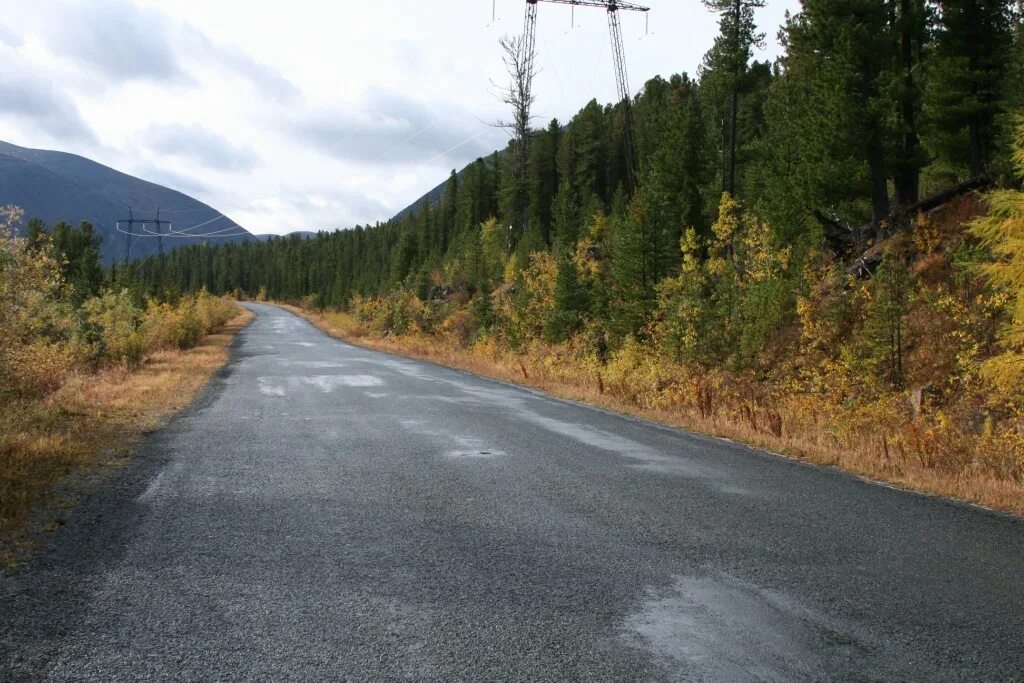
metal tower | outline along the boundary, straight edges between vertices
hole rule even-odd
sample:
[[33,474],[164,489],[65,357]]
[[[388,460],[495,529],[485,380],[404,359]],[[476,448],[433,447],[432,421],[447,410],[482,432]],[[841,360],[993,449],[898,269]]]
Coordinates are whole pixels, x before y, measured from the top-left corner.
[[[529,77],[526,85],[532,88],[532,67],[535,50],[535,37],[538,1],[574,6],[597,7],[607,9],[618,96],[624,108],[623,149],[626,166],[628,189],[631,190],[635,187],[636,161],[635,137],[631,104],[631,91],[629,85],[620,23],[618,14],[620,10],[648,12],[648,7],[620,0],[526,0],[526,11],[524,23],[524,37],[528,53]],[[527,142],[524,135],[523,139],[517,139],[516,144],[517,153],[515,169],[520,180],[525,180],[527,160]],[[527,90],[525,100],[530,103],[531,92]]]

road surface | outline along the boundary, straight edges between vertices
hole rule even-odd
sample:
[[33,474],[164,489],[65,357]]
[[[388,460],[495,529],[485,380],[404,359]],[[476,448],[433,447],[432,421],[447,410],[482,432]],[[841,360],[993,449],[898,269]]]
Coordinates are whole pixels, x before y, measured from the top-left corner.
[[258,316],[236,339],[230,362],[193,406],[148,439],[135,459],[84,499],[28,566],[0,578],[0,677],[56,679],[526,679],[537,680],[1022,679],[1024,670],[1024,524],[1019,520],[947,501],[898,491],[732,444],[634,420],[446,368],[359,349],[324,336],[304,320],[270,306],[252,304]]

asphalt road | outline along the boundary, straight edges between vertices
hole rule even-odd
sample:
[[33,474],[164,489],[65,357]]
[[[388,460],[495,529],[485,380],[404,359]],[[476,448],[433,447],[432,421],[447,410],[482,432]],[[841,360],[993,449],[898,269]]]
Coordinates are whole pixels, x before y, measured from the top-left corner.
[[148,439],[130,465],[109,476],[72,511],[67,523],[25,567],[0,578],[0,677],[54,679],[579,679],[787,680],[798,679],[1024,679],[1024,522],[940,499],[905,493],[724,442],[615,415],[453,370],[364,350],[330,339],[287,311],[252,304],[259,317],[237,337],[231,361],[193,406]]

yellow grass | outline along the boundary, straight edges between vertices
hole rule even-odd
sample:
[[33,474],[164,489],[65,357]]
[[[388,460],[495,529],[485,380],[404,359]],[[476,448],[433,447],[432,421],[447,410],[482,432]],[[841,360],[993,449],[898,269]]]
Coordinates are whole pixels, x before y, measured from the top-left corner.
[[[26,542],[26,524],[38,506],[54,500],[54,492],[61,479],[72,472],[104,462],[114,462],[129,452],[141,435],[162,425],[170,416],[190,403],[214,372],[227,361],[229,345],[235,333],[252,319],[253,313],[240,308],[238,314],[222,329],[205,337],[198,346],[188,350],[160,350],[151,354],[137,368],[112,367],[93,374],[74,374],[60,389],[43,399],[7,405],[0,416],[0,560],[11,560],[13,548]],[[45,526],[52,528],[61,522],[58,518]]]
[[703,409],[691,382],[685,386],[690,395],[666,401],[654,399],[641,386],[627,387],[631,380],[628,374],[615,385],[610,377],[570,367],[572,360],[557,357],[555,350],[518,353],[461,346],[450,339],[420,334],[381,336],[373,334],[344,312],[312,312],[292,306],[283,307],[304,317],[330,335],[367,348],[430,361],[498,379],[540,389],[550,394],[700,433],[725,438],[812,463],[831,466],[914,491],[946,496],[992,508],[1024,515],[1024,486],[1022,482],[994,475],[975,454],[973,463],[951,466],[929,461],[907,446],[906,424],[896,417],[884,428],[892,430],[893,438],[887,439],[879,421],[864,413],[858,423],[843,424],[844,416],[827,415],[823,405],[820,422],[810,397],[800,403],[767,406],[719,398],[719,404],[712,410]]

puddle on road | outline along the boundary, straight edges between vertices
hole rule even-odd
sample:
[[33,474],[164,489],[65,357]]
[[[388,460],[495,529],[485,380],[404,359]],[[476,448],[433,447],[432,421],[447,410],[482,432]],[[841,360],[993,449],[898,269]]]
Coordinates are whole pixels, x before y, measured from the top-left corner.
[[481,449],[483,450],[459,450],[449,451],[445,453],[446,456],[452,458],[480,458],[484,459],[503,456],[505,455],[505,451]]
[[414,362],[391,359],[382,360],[374,357],[370,357],[362,360],[377,366],[382,366],[390,369],[410,378],[431,382],[442,381],[427,373],[426,368]]
[[348,363],[333,361],[305,361],[299,360],[281,359],[275,363],[280,366],[291,367],[298,367],[314,369],[333,369],[346,367]]
[[[464,382],[452,381],[455,386],[476,399],[500,405],[518,418],[541,427],[548,431],[571,439],[588,446],[610,452],[632,461],[629,467],[664,474],[672,474],[711,480],[723,477],[720,469],[677,455],[667,455],[644,444],[608,431],[543,415],[529,408],[520,391],[512,389],[480,387]],[[738,494],[740,490],[734,486],[730,493]]]
[[458,447],[442,452],[446,457],[454,459],[485,459],[501,457],[506,455],[505,451],[490,446],[484,441],[474,436],[453,434],[449,431],[444,431],[431,428],[426,420],[416,420],[404,419],[399,421],[399,425],[406,429],[422,435],[452,442]]
[[827,672],[819,653],[827,643],[832,657],[855,660],[863,657],[871,648],[844,628],[839,628],[822,615],[798,604],[786,596],[724,575],[699,577],[677,576],[669,590],[651,592],[638,611],[625,620],[623,636],[631,645],[648,651],[682,679],[721,680],[772,680],[817,679]]
[[383,385],[383,380],[377,376],[371,375],[319,375],[310,377],[302,377],[301,380],[305,384],[317,387],[324,393],[329,393],[340,387],[374,387]]
[[304,376],[274,377],[258,377],[258,388],[261,393],[269,396],[284,397],[292,390],[301,390],[305,387],[312,386],[324,393],[330,393],[341,387],[375,387],[384,385],[383,380],[376,375],[326,375]]
[[270,396],[282,397],[286,395],[286,391],[285,387],[279,385],[274,382],[273,378],[263,377],[259,377],[257,380],[260,393]]
[[281,317],[275,317],[270,320],[269,326],[275,333],[282,334],[286,334],[295,330],[301,326],[296,319]]
[[[666,454],[657,449],[609,431],[544,415],[530,408],[523,394],[524,389],[498,386],[482,386],[452,378],[438,378],[427,373],[427,369],[415,362],[395,359],[346,359],[351,363],[371,363],[377,367],[384,367],[415,379],[445,383],[467,394],[467,403],[485,403],[500,406],[514,416],[551,432],[591,447],[615,454],[628,460],[630,468],[664,474],[678,475],[710,481],[722,493],[739,496],[754,495],[751,491],[726,480],[727,474],[717,467],[679,453]],[[322,376],[304,380],[328,393],[339,386],[373,387],[383,385],[382,381],[373,375]],[[451,453],[455,457],[466,457],[462,454],[492,449],[471,445],[464,447],[459,444]],[[433,396],[433,400],[463,402],[459,397]],[[367,397],[384,398],[384,394],[378,395],[367,392]],[[435,434],[419,429],[421,433],[433,436],[451,436]]]

